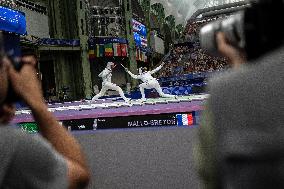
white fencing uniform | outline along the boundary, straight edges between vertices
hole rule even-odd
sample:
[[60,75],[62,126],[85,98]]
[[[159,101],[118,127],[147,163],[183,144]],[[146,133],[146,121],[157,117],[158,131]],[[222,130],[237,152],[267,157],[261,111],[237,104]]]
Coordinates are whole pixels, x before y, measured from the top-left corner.
[[139,85],[140,91],[142,96],[142,100],[146,101],[145,94],[145,89],[156,89],[156,90],[161,97],[169,98],[173,98],[177,97],[175,95],[171,95],[163,93],[162,89],[161,88],[159,83],[156,78],[155,78],[151,75],[157,72],[163,67],[164,63],[155,69],[151,71],[142,72],[140,68],[139,71],[139,75],[135,75],[132,73],[127,69],[126,70],[132,78],[136,79],[140,79],[143,83]]
[[107,65],[107,66],[98,76],[102,78],[103,82],[102,83],[102,88],[100,92],[95,96],[92,99],[92,101],[94,101],[101,97],[105,94],[107,90],[113,90],[118,91],[120,96],[126,101],[128,101],[130,100],[126,98],[121,88],[117,85],[111,82],[112,73],[112,69],[111,66],[115,64],[112,63],[110,61]]

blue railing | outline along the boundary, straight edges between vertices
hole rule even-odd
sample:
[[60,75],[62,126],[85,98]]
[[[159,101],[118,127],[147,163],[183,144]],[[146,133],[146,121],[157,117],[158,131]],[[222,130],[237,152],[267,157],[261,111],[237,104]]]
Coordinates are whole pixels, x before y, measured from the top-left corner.
[[216,72],[199,72],[197,73],[193,73],[179,76],[167,77],[160,78],[159,81],[160,84],[164,93],[168,94],[177,95],[186,95],[198,93],[203,93],[207,84],[205,79],[212,77],[212,75],[216,74]]

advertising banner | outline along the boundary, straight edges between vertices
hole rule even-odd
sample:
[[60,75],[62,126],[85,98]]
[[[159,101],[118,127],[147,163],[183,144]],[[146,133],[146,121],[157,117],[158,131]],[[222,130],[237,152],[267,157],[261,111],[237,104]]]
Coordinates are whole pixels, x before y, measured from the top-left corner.
[[[67,130],[72,131],[82,131],[101,130],[110,129],[133,128],[166,127],[192,126],[197,125],[196,119],[195,112],[186,112],[184,113],[177,113],[161,114],[153,115],[155,114],[147,115],[127,116],[107,118],[90,118],[82,119],[64,120],[60,122]],[[34,133],[38,132],[38,128],[36,123],[20,123],[19,126],[25,131],[30,133]]]

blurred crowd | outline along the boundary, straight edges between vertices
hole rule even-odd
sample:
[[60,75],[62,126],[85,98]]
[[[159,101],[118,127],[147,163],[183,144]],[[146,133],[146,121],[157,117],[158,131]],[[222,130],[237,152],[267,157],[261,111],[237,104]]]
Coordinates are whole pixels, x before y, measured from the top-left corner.
[[185,42],[177,44],[173,47],[171,54],[167,60],[166,59],[166,64],[160,72],[158,77],[169,77],[178,76],[186,74],[202,72],[211,72],[226,69],[227,65],[228,65],[226,59],[211,56],[205,53],[205,51],[201,49],[199,41],[199,29],[207,22],[193,22],[188,24],[185,31],[186,32],[185,36]]

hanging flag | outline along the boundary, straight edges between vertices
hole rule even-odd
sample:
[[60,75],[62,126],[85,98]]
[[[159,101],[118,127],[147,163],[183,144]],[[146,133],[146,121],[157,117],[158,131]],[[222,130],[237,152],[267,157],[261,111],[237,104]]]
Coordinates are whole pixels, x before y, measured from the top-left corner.
[[140,61],[140,49],[138,48],[136,48],[136,60]]
[[144,60],[143,57],[144,59],[143,55],[143,51],[141,51],[140,56],[140,60],[144,62]]
[[99,51],[100,49],[98,44],[96,44],[95,49],[95,55],[96,57],[100,57],[99,54],[100,54]]
[[148,57],[146,56],[146,52],[145,54],[145,62],[148,62]]
[[113,43],[113,56],[116,56],[117,58],[118,54],[118,44],[117,43]]
[[193,125],[193,117],[192,113],[188,114],[178,114],[176,115],[177,121],[177,125],[180,126],[189,126]]
[[105,48],[104,45],[99,45],[99,57],[104,57],[105,52]]
[[139,54],[139,60],[142,61],[143,61],[143,56],[142,58],[143,54],[143,53],[140,49]]
[[113,44],[114,56],[121,56],[121,47],[119,43],[115,43]]
[[117,44],[117,50],[118,56],[122,56],[121,45],[122,44]]
[[105,56],[113,56],[113,47],[112,43],[108,43],[110,44],[105,44]]
[[128,56],[127,49],[127,44],[122,44],[120,45],[121,47],[121,56],[125,57]]
[[93,59],[97,56],[95,56],[95,51],[93,50],[89,50],[89,59]]
[[143,62],[147,62],[147,57],[145,52],[143,52],[143,59],[142,57],[143,61]]

